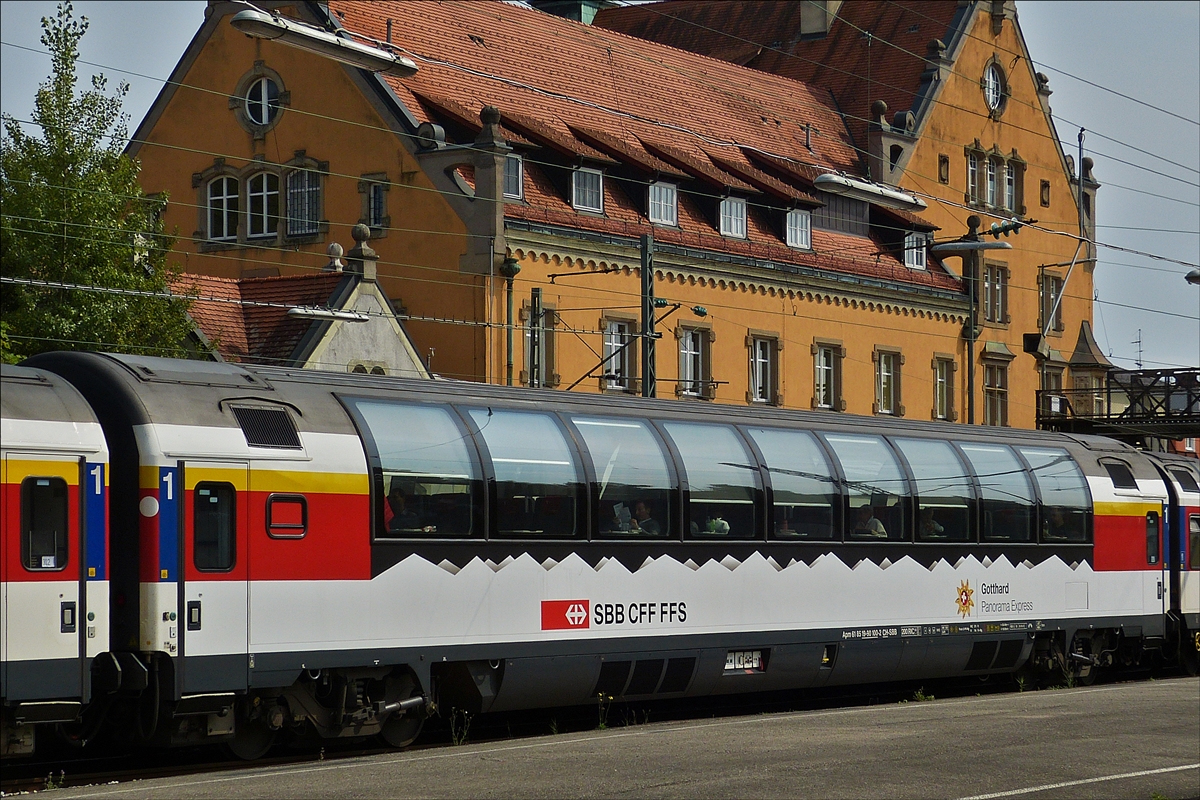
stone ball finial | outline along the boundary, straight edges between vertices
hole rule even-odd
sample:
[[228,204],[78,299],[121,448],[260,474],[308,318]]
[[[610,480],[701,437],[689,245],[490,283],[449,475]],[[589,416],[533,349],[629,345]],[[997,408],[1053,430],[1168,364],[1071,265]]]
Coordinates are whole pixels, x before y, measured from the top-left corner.
[[368,226],[362,223],[359,223],[353,226],[351,233],[352,236],[356,242],[361,243],[368,241],[370,238],[370,230]]
[[972,214],[967,218],[966,222],[970,232],[972,233],[977,232],[981,225],[981,218],[977,215]]
[[873,102],[871,108],[871,116],[873,120],[883,119],[886,116],[888,108],[886,102],[880,99]]
[[327,254],[330,260],[324,267],[324,271],[341,272],[345,265],[341,259],[344,253],[343,246],[336,242],[332,242],[327,248]]
[[491,104],[483,107],[480,113],[480,120],[485,125],[499,125],[501,117],[499,109]]
[[1090,176],[1091,173],[1094,166],[1094,160],[1090,157],[1085,156],[1082,160],[1082,165],[1084,176]]
[[327,248],[327,254],[333,259],[340,259],[344,254],[344,250],[343,246],[336,242],[332,242]]

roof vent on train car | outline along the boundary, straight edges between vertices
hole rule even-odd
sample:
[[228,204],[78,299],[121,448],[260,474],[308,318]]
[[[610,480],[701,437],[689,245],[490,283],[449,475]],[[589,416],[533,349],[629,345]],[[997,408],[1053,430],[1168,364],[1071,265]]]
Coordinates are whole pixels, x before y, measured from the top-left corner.
[[232,410],[250,446],[287,449],[302,449],[301,443],[291,418],[285,410],[276,408],[233,406]]
[[1130,489],[1137,489],[1138,485],[1128,465],[1121,462],[1103,461],[1101,463],[1109,475],[1113,483],[1115,488]]

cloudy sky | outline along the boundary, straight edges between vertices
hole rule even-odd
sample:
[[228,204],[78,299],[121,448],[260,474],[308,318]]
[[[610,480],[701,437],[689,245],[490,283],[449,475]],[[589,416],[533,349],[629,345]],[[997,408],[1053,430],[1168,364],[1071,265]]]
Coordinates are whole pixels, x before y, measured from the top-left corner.
[[[1034,62],[1051,78],[1052,108],[1067,152],[1075,153],[1078,128],[1086,128],[1085,154],[1096,160],[1094,174],[1102,184],[1097,205],[1099,242],[1164,256],[1173,262],[1102,247],[1096,275],[1095,333],[1099,344],[1119,368],[1135,369],[1140,331],[1142,365],[1148,369],[1200,365],[1200,286],[1187,285],[1184,276],[1200,259],[1200,2],[1038,2],[1018,1],[1019,18]],[[135,128],[203,19],[204,2],[76,2],[76,13],[88,17],[92,25],[83,42],[81,76],[103,71],[113,82],[124,80],[132,85],[125,107]],[[54,2],[1,2],[0,11],[0,105],[5,114],[27,120],[36,86],[48,76],[50,64],[39,43],[41,16],[54,14]]]

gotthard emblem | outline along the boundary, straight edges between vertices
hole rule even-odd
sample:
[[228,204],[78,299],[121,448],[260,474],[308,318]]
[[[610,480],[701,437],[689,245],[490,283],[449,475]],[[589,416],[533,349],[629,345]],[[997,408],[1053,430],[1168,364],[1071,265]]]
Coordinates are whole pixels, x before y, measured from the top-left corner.
[[971,611],[975,604],[973,598],[974,591],[969,584],[969,580],[964,580],[960,584],[955,602],[957,607],[958,613],[964,618],[971,615]]

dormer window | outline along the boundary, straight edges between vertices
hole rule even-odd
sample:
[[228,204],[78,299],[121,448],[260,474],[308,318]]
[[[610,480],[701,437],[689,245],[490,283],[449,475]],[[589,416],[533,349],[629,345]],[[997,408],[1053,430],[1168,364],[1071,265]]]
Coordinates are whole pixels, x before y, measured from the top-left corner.
[[649,221],[654,223],[674,226],[678,224],[677,187],[672,183],[656,182],[649,185]]
[[719,230],[722,235],[737,238],[747,238],[747,204],[745,198],[727,197],[720,202],[719,223]]
[[521,156],[513,154],[508,154],[505,160],[504,184],[503,193],[505,198],[518,200],[523,199],[523,160]]
[[927,237],[925,233],[912,232],[906,234],[904,242],[904,263],[908,268],[923,270],[927,269],[926,254]]
[[792,209],[786,215],[786,243],[789,247],[808,250],[812,248],[811,234],[812,218],[811,211],[804,209]]
[[603,173],[598,170],[580,167],[573,174],[572,205],[576,210],[603,213]]

